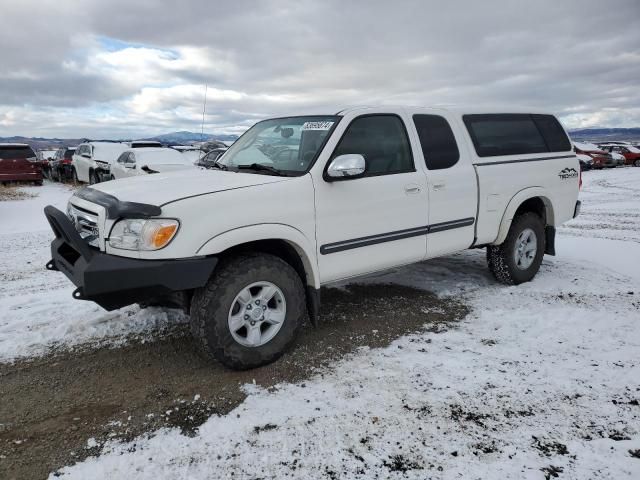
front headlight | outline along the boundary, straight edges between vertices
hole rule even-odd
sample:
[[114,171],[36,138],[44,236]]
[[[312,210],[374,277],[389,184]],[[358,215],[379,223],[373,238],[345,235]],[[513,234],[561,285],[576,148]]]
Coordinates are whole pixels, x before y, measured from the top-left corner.
[[113,227],[108,241],[110,246],[117,249],[134,250],[158,250],[168,245],[175,235],[178,230],[179,224],[178,220],[168,219],[125,219],[117,222]]

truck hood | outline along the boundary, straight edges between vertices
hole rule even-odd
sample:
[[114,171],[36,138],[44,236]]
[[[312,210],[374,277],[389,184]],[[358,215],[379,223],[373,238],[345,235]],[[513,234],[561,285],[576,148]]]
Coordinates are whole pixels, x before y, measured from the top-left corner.
[[291,178],[248,173],[227,172],[216,170],[190,169],[171,172],[142,175],[93,185],[92,188],[113,196],[119,200],[160,206],[180,199],[228,190],[244,188],[290,180]]

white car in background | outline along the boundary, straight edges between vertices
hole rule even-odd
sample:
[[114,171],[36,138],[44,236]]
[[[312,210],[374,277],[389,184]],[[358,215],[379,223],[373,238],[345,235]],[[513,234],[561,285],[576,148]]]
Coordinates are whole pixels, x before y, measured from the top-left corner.
[[127,147],[125,144],[113,142],[87,142],[79,145],[72,157],[72,175],[74,182],[82,182],[92,184],[100,183],[104,177],[109,175],[111,166],[115,160]]
[[111,169],[110,179],[117,179],[147,174],[190,169],[197,169],[189,159],[174,149],[168,148],[149,147],[151,148],[139,148],[126,150],[118,157]]

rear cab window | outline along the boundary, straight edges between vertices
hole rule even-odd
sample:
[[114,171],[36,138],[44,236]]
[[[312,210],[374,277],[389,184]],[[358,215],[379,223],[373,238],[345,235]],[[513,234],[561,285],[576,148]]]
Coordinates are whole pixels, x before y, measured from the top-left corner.
[[430,114],[415,114],[413,117],[414,124],[417,131],[426,165],[429,170],[434,170],[450,168],[456,164],[460,157],[458,146],[453,132],[447,120],[442,116]]
[[478,157],[515,155],[571,151],[571,144],[566,134],[555,117],[550,115],[512,114],[472,114],[463,116],[463,120],[470,135]]

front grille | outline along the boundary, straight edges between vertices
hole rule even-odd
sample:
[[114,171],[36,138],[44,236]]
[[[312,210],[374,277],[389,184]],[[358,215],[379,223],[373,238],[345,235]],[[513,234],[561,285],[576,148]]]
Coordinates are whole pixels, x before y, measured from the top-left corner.
[[67,215],[80,235],[90,246],[99,247],[99,239],[98,216],[97,214],[86,209],[78,207],[69,203],[67,211]]

